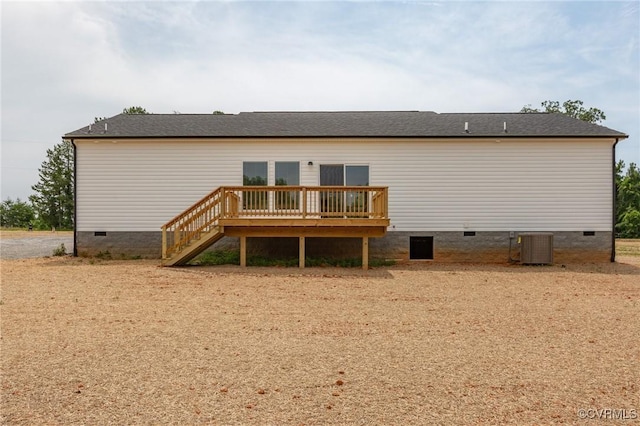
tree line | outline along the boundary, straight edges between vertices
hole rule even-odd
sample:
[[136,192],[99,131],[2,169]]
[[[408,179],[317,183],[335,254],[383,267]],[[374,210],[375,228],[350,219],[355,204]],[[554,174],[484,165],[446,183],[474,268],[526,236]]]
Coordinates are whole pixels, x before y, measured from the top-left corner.
[[[47,151],[47,157],[39,169],[39,181],[31,187],[34,192],[27,201],[7,199],[0,204],[0,225],[4,227],[26,228],[31,226],[35,229],[74,229],[74,186],[73,148],[71,142],[65,140]],[[616,199],[616,235],[621,238],[640,238],[640,170],[635,163],[631,163],[625,172],[625,164],[621,159],[616,165],[615,179],[617,192]],[[606,119],[604,112],[596,108],[585,108],[580,100],[573,101],[569,100],[561,104],[557,101],[543,101],[540,109],[526,105],[519,111],[524,113],[551,112],[561,113],[591,123],[598,124]],[[124,114],[147,114],[146,109],[138,106],[123,109]],[[214,111],[213,114],[225,114],[221,111]],[[95,117],[96,122],[105,118]]]
[[619,238],[640,238],[640,170],[635,163],[631,163],[624,174],[625,163],[621,160],[616,165],[616,186],[617,190],[616,209],[616,233]]

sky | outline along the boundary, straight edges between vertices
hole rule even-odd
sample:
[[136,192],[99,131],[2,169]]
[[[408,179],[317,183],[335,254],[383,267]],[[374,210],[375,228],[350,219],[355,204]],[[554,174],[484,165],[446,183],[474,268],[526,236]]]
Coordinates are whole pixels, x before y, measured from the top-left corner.
[[38,181],[38,172],[48,150],[61,141],[62,135],[92,123],[95,117],[110,117],[131,106],[141,106],[154,113],[196,113],[256,111],[414,110],[442,112],[516,112],[526,105],[537,107],[545,100],[582,100],[586,106],[602,109],[608,119],[602,124],[631,136],[617,145],[617,158],[640,165],[640,2],[603,1],[497,2],[428,1],[252,2],[218,1],[186,2],[15,2],[1,1],[1,128],[1,198],[27,198]]

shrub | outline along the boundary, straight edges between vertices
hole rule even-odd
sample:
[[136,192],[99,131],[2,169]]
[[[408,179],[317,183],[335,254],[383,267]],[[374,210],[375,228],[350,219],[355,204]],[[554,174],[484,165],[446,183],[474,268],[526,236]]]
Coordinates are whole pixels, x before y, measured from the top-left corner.
[[239,251],[229,250],[216,250],[214,251],[207,251],[203,253],[190,262],[190,264],[205,266],[212,266],[230,264],[240,264],[240,258]]
[[247,260],[247,266],[260,266],[267,267],[271,266],[284,267],[294,267],[298,265],[298,259],[294,258],[275,258],[260,256],[249,256]]
[[616,225],[616,229],[620,238],[636,238],[640,237],[640,211],[629,208],[622,216],[620,222]]
[[[190,264],[201,266],[236,265],[240,264],[240,255],[238,250],[216,250],[214,251],[208,251],[195,258]],[[355,267],[361,267],[362,263],[362,258],[345,258],[345,259],[325,257],[306,257],[305,264],[308,267],[342,267],[346,268]],[[247,266],[272,267],[294,267],[298,266],[299,262],[297,258],[277,258],[254,255],[247,257]],[[369,267],[377,267],[390,266],[395,264],[393,260],[375,259],[370,259]]]
[[67,254],[65,245],[64,244],[60,244],[60,246],[54,249],[53,252],[53,256],[64,256]]

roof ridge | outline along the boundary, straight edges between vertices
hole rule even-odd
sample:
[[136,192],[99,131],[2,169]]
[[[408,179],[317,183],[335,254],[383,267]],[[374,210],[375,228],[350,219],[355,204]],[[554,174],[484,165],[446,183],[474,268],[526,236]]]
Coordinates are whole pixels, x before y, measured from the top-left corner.
[[544,111],[542,112],[519,112],[509,111],[507,112],[460,112],[438,113],[441,115],[514,115],[535,114],[555,114],[553,113]]
[[344,113],[355,114],[364,113],[368,114],[375,113],[431,113],[438,114],[433,111],[405,110],[314,110],[308,110],[304,111],[250,111],[240,112],[240,114],[280,114],[284,113],[291,114],[303,113],[308,114],[318,113],[331,114],[339,114]]

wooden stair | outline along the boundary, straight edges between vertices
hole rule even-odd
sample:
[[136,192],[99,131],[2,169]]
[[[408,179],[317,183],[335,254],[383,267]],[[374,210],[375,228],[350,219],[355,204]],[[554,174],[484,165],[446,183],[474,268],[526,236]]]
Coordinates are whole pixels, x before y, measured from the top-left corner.
[[191,240],[183,249],[172,256],[162,260],[162,266],[181,266],[186,264],[191,260],[200,254],[224,236],[219,227],[215,227],[207,232],[202,233],[199,238]]
[[162,226],[162,266],[173,266],[184,265],[224,236],[223,228],[219,225],[219,221],[228,202],[225,197],[224,190],[217,188],[167,223]]

